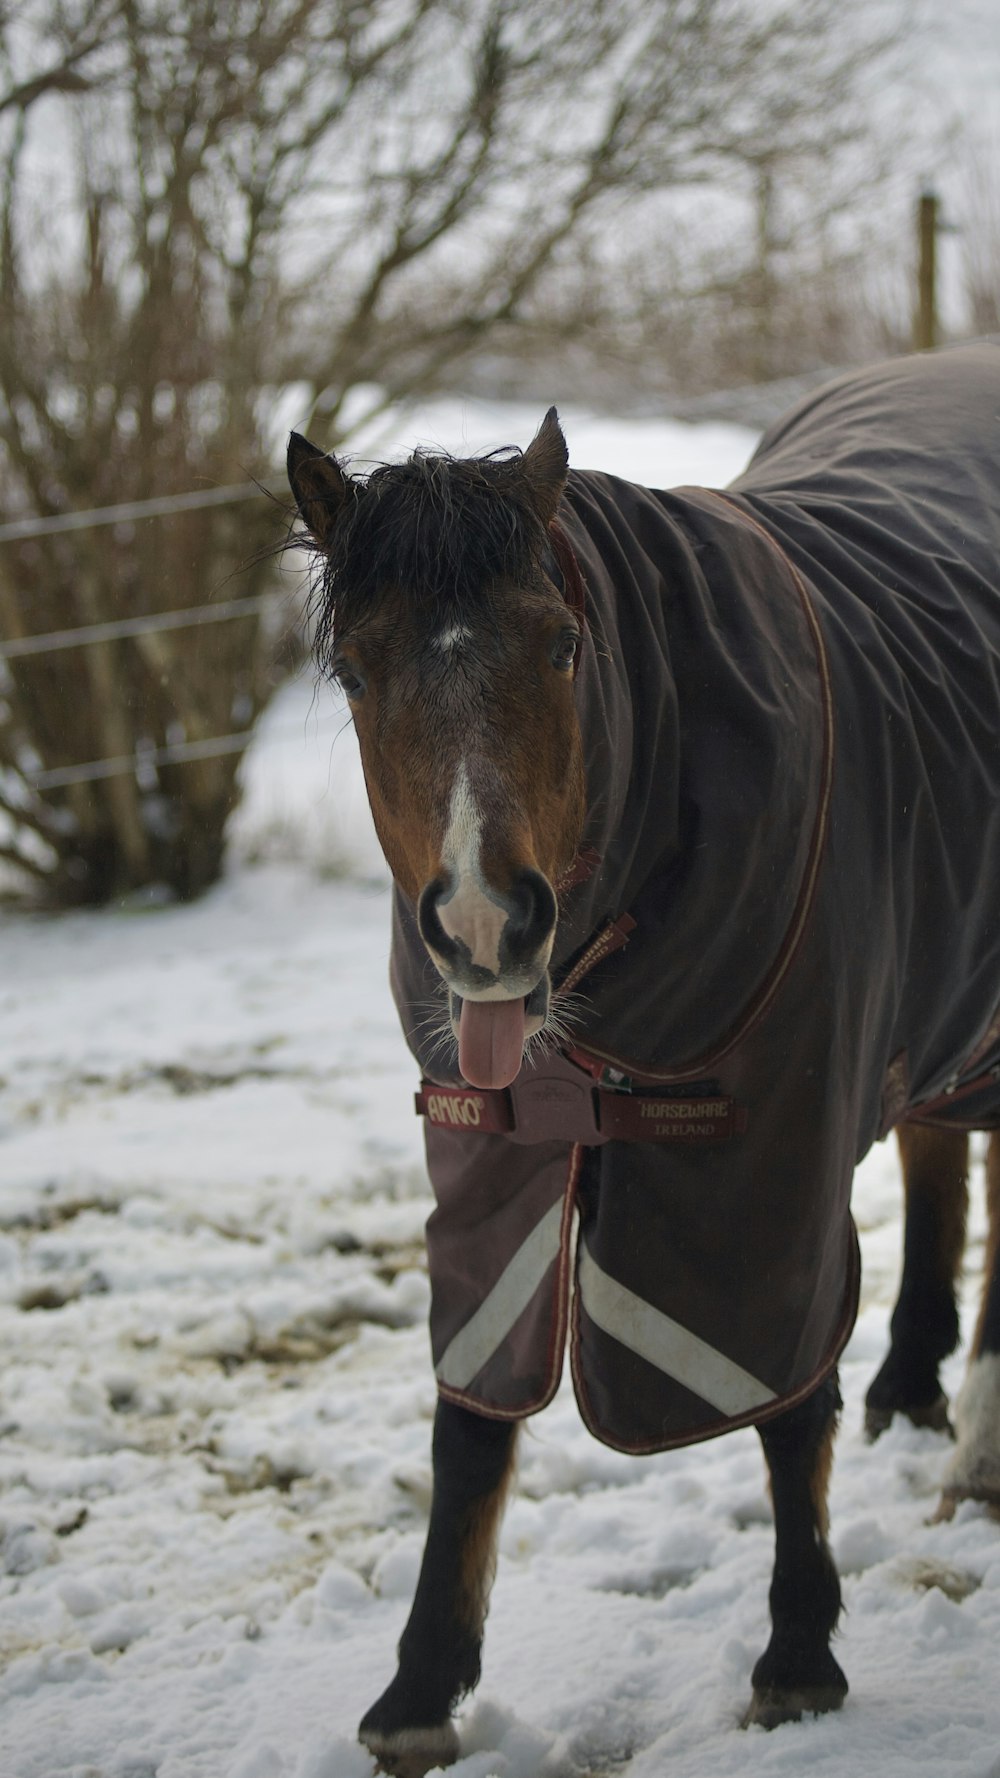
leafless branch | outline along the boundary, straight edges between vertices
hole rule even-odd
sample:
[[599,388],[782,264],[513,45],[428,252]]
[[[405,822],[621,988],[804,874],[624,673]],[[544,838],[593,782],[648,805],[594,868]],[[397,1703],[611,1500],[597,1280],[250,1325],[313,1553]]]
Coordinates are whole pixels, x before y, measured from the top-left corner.
[[[12,511],[51,513],[263,473],[268,409],[282,383],[300,380],[332,445],[345,425],[347,397],[360,381],[378,385],[382,401],[432,386],[491,340],[540,339],[554,316],[612,315],[621,328],[648,324],[638,294],[665,262],[653,250],[675,227],[674,194],[726,187],[746,216],[744,259],[713,268],[701,300],[721,303],[724,278],[743,281],[746,313],[758,316],[779,249],[778,198],[821,168],[832,198],[850,187],[866,83],[893,46],[872,26],[863,0],[420,0],[19,0],[16,32],[0,0],[0,500]],[[56,764],[165,749],[170,733],[206,738],[250,725],[273,685],[271,641],[256,617],[202,634],[124,643],[49,663],[20,661],[11,691],[12,722],[0,731],[0,764],[14,764],[26,740]],[[260,514],[211,511],[160,519],[94,540],[43,539],[0,558],[0,625],[36,631],[206,599],[245,563],[245,591],[263,584],[272,519],[264,502]],[[60,895],[100,899],[154,872],[191,894],[217,871],[239,756],[224,756],[40,795],[32,805],[59,857]],[[43,132],[51,117],[73,151],[59,170],[58,204],[38,205],[39,181],[53,174]],[[642,270],[623,278],[622,263],[641,254]],[[698,280],[673,283],[685,302]]]

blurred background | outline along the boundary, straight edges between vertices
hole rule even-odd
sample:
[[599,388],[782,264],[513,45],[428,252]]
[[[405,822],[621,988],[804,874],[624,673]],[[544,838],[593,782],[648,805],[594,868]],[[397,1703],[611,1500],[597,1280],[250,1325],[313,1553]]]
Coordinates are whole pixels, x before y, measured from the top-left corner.
[[[906,0],[326,0],[23,0],[0,6],[0,843],[4,895],[53,907],[195,897],[219,878],[234,831],[247,858],[292,843],[277,814],[232,828],[258,720],[289,681],[308,682],[301,562],[279,552],[290,521],[279,469],[289,426],[362,459],[409,445],[426,425],[451,448],[469,448],[468,398],[485,423],[473,446],[526,441],[550,400],[577,413],[573,462],[634,473],[620,427],[599,466],[582,445],[586,414],[642,425],[657,415],[759,428],[811,384],[866,360],[1000,328],[1000,20],[994,0],[956,0],[946,9]],[[664,451],[640,477],[657,484],[714,477]],[[299,740],[310,705],[287,704]]]

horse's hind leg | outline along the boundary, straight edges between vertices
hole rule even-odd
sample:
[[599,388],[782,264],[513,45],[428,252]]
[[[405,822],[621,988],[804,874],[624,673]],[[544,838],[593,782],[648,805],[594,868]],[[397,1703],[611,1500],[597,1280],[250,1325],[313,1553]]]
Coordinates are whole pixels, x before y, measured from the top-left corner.
[[960,1499],[984,1500],[1000,1515],[1000,1132],[992,1133],[986,1159],[986,1184],[989,1224],[983,1292],[979,1318],[972,1345],[966,1377],[955,1403],[956,1448],[946,1473],[940,1515],[949,1516]]
[[841,1608],[840,1582],[827,1543],[827,1492],[833,1445],[841,1399],[835,1374],[804,1401],[759,1429],[770,1473],[775,1525],[775,1562],[770,1593],[772,1633],[769,1645],[753,1670],[753,1698],[743,1722],[770,1728],[808,1712],[823,1712],[840,1708],[849,1686],[829,1647]]
[[896,1127],[906,1200],[903,1269],[900,1291],[890,1325],[891,1349],[867,1392],[865,1426],[870,1439],[887,1429],[895,1412],[902,1412],[915,1424],[943,1430],[948,1426],[947,1402],[939,1382],[939,1365],[956,1347],[959,1335],[956,1282],[964,1248],[967,1207],[968,1136],[963,1132],[903,1123]]
[[478,1682],[483,1628],[494,1570],[499,1524],[513,1468],[516,1429],[440,1400],[436,1413],[433,1444],[434,1487],[429,1529],[414,1602],[398,1648],[399,1669],[391,1684],[366,1714],[359,1727],[359,1738],[377,1759],[380,1770],[400,1778],[422,1778],[431,1769],[452,1763],[458,1755],[458,1738],[450,1716],[456,1704]]

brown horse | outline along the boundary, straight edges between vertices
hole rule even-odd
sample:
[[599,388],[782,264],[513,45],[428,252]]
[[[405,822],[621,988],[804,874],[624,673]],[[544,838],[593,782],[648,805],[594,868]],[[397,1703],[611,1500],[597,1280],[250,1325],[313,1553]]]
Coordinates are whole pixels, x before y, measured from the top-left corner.
[[[980,475],[1000,392],[1000,352],[977,349],[901,362],[833,386],[774,430],[727,497],[697,489],[657,495],[606,476],[570,473],[554,409],[527,450],[467,461],[423,454],[361,480],[293,434],[288,477],[318,565],[318,656],[350,702],[376,827],[396,884],[392,982],[408,1038],[421,1063],[430,1170],[439,1205],[428,1227],[439,1400],[433,1440],[434,1492],[425,1556],[394,1680],[361,1721],[360,1736],[385,1771],[414,1778],[457,1757],[454,1706],[476,1683],[501,1510],[513,1470],[516,1422],[552,1398],[568,1337],[580,1410],[595,1433],[620,1449],[650,1451],[757,1424],[770,1473],[776,1532],[771,1641],[756,1665],[747,1721],[770,1725],[841,1705],[848,1684],[830,1649],[841,1593],[826,1539],[828,1478],[839,1399],[835,1365],[856,1313],[857,1261],[847,1202],[853,1163],[875,1137],[898,1125],[906,1191],[905,1264],[889,1354],[867,1397],[872,1437],[897,1413],[946,1429],[938,1367],[957,1342],[956,1281],[964,1239],[968,1130],[1000,1124],[1000,763],[999,475]],[[987,1160],[991,1232],[985,1293],[943,1498],[1000,1502],[1000,1140]]]

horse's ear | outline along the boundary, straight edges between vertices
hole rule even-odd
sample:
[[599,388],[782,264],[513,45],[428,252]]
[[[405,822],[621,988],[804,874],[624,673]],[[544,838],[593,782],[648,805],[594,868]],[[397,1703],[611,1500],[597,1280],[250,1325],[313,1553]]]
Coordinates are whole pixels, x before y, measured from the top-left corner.
[[567,480],[568,464],[568,451],[555,406],[548,410],[536,435],[523,454],[520,467],[528,482],[533,502],[542,522],[547,526],[555,516]]
[[292,431],[289,441],[287,455],[287,470],[289,482],[301,516],[307,528],[319,546],[326,547],[349,499],[350,483],[334,457],[325,454],[303,436]]

